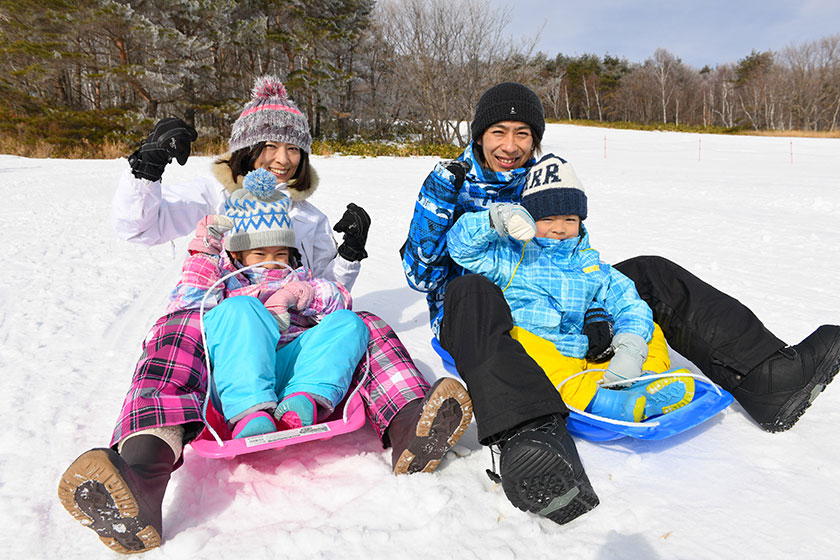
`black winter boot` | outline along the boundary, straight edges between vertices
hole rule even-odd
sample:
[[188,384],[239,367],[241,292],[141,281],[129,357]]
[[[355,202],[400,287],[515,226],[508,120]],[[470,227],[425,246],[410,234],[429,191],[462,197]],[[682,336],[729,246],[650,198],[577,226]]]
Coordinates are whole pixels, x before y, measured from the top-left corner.
[[751,417],[764,429],[770,432],[780,432],[790,429],[809,406],[831,381],[840,369],[840,327],[833,325],[823,325],[797,345],[783,348],[761,363],[747,374],[741,384],[731,391],[733,395]]
[[103,543],[114,551],[125,554],[142,552],[160,546],[162,530],[162,501],[175,461],[173,450],[161,439],[151,435],[140,435],[125,441],[121,455],[109,447],[89,450],[76,459],[61,477],[58,493],[61,503],[73,517],[96,532]]
[[600,503],[585,472],[573,441],[565,426],[565,419],[559,415],[551,415],[531,422],[511,431],[511,437],[503,436],[498,443],[501,447],[500,470],[502,486],[508,499],[516,508],[543,516],[559,524],[567,523],[596,507]]
[[392,447],[392,463],[394,474],[405,474],[434,471],[447,451],[457,442],[466,430],[472,420],[472,404],[468,393],[461,383],[454,379],[445,377],[438,380],[432,385],[425,398],[411,401],[398,412],[390,423],[387,431]]

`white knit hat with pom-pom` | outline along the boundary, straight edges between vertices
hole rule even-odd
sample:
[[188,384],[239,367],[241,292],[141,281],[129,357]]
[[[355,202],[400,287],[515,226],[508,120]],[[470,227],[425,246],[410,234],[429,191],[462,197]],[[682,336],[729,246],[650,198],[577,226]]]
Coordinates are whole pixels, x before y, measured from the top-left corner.
[[225,238],[225,248],[229,251],[241,251],[258,248],[279,246],[294,247],[295,238],[289,213],[291,205],[290,199],[277,185],[276,177],[270,171],[260,168],[248,173],[245,177],[242,188],[234,192],[226,203],[225,214],[233,220],[233,227]]
[[284,86],[278,78],[273,76],[263,76],[255,80],[251,101],[245,107],[233,126],[229,146],[231,152],[252,146],[262,141],[282,142],[294,145],[309,154],[312,141],[306,117],[289,97]]

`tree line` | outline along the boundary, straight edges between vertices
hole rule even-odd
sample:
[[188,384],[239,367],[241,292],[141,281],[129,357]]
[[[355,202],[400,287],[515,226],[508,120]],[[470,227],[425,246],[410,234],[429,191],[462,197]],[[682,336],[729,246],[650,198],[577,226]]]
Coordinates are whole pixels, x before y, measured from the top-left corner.
[[753,52],[736,62],[696,70],[663,48],[641,63],[610,55],[553,56],[534,51],[535,37],[517,42],[505,33],[511,9],[494,10],[476,0],[0,0],[0,113],[2,134],[26,143],[36,137],[54,137],[56,142],[139,141],[155,119],[174,114],[197,127],[202,134],[225,139],[257,76],[272,73],[282,77],[291,96],[307,114],[314,137],[344,142],[355,139],[410,141],[429,144],[467,144],[465,130],[478,97],[489,86],[503,80],[522,81],[540,94],[548,118],[657,123],[730,129],[836,131],[840,125],[840,34],[775,52]]

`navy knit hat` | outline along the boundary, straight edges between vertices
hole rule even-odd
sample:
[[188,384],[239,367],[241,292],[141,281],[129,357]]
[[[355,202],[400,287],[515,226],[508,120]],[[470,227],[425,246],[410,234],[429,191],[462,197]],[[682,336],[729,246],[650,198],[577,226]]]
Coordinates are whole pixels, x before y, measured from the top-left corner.
[[530,213],[534,220],[538,220],[547,216],[562,215],[578,215],[582,221],[587,217],[587,198],[582,185],[571,165],[564,160],[552,154],[548,154],[530,168],[526,176],[524,189],[522,195],[522,206]]
[[543,107],[537,94],[524,85],[514,82],[504,82],[492,87],[483,94],[476,105],[475,115],[471,124],[471,132],[473,140],[478,140],[489,127],[499,122],[506,121],[514,121],[523,122],[529,125],[538,139],[542,139],[545,128],[545,119]]
[[233,126],[229,146],[231,152],[254,145],[262,141],[292,144],[310,154],[312,141],[306,117],[289,97],[281,81],[273,76],[263,76],[255,80],[251,101],[245,107]]
[[232,194],[226,204],[225,214],[233,220],[234,225],[225,238],[225,248],[229,251],[242,251],[257,248],[279,246],[292,247],[296,244],[289,212],[291,205],[289,197],[277,188],[276,176],[261,167],[245,175],[243,187]]

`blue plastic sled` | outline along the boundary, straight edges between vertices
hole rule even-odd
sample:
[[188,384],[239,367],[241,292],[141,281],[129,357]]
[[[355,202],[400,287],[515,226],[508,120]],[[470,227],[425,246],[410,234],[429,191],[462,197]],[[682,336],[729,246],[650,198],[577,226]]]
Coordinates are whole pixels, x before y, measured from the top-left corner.
[[[623,423],[617,424],[583,413],[572,410],[567,420],[567,429],[572,435],[586,440],[598,442],[615,440],[624,437],[652,440],[664,439],[683,432],[700,424],[728,407],[733,401],[732,395],[726,391],[715,386],[711,382],[695,378],[695,396],[691,403],[672,412],[637,423]],[[431,341],[432,346],[441,358],[445,369],[454,375],[458,375],[453,359],[435,337]]]

